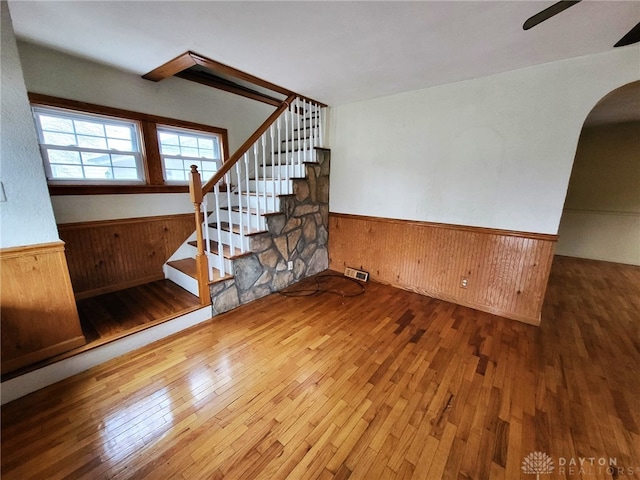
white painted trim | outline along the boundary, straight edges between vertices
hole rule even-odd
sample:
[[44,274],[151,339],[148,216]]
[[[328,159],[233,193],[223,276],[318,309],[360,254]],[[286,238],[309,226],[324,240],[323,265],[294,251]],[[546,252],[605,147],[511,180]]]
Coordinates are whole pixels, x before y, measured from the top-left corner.
[[211,318],[211,307],[207,306],[182,316],[96,348],[68,358],[4,382],[0,386],[0,396],[2,405],[40,389],[87,370],[93,367],[130,352],[198,324]]

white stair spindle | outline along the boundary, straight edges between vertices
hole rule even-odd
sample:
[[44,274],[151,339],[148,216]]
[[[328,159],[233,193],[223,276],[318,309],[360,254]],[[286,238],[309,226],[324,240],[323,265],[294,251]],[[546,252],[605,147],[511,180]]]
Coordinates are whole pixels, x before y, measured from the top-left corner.
[[314,148],[319,146],[318,133],[319,135],[319,112],[318,105],[314,104],[314,108],[313,113],[314,117],[313,126],[313,146]]
[[[240,166],[240,162],[237,162],[235,166],[236,168],[236,175],[238,179],[237,193],[239,206],[239,227],[241,232],[245,231],[244,230],[244,216],[242,202],[242,181],[239,180],[242,178]],[[240,250],[243,252],[244,250],[243,246],[243,242],[241,242]],[[232,257],[235,253],[233,250],[231,254]],[[247,183],[247,189],[249,188]]]
[[227,172],[225,175],[225,181],[227,185],[226,193],[228,210],[227,211],[228,215],[227,215],[229,230],[229,245],[230,251],[234,251],[233,230],[233,225],[231,211],[232,202],[231,199],[231,193],[230,174]]
[[[259,189],[256,185],[255,199],[257,220],[258,230],[262,229],[261,228],[261,217],[260,198]],[[254,170],[256,173],[256,175],[259,175],[259,161],[258,146],[258,142],[253,144],[254,166]]]
[[[280,186],[276,189],[275,177],[273,174],[273,170],[275,163],[275,150],[274,137],[275,131],[273,123],[270,127],[271,152],[271,159],[272,173],[271,177],[272,189],[275,194],[276,190],[280,194]],[[266,168],[264,174],[265,182],[265,186],[267,181]],[[274,211],[275,209],[275,196],[274,198]],[[280,117],[276,120],[279,124]]]
[[[243,156],[243,167],[245,174],[245,178],[246,194],[245,203],[247,211],[247,231],[252,231],[252,223],[251,218],[252,218],[250,206],[250,179],[249,156],[247,152]],[[244,254],[244,245],[242,245],[241,250]],[[254,174],[254,178],[258,175]]]
[[302,130],[300,131],[302,138],[303,157],[303,161],[308,161],[307,144],[307,107],[306,100],[302,98]]
[[[268,200],[267,196],[266,175],[266,134],[263,134],[261,138],[262,154],[262,178],[261,182],[257,183],[257,189],[262,188],[263,192],[264,204],[265,212],[269,210]],[[264,223],[264,216],[262,223],[263,224],[262,229],[264,229],[266,225]]]
[[301,128],[301,110],[300,101],[299,97],[296,98],[297,114],[297,129],[298,133],[297,152],[297,163],[298,169],[300,168],[302,161],[301,138],[302,133]]
[[[217,230],[218,254],[219,259],[223,257],[223,249],[221,227],[221,225],[219,195],[220,194],[219,183],[214,184],[215,210]],[[217,267],[220,273],[221,278],[225,275],[225,269],[224,262],[219,261]]]
[[326,117],[327,109],[325,108],[320,108],[320,147],[324,147],[324,142],[325,130],[324,132]]
[[[291,106],[289,109],[285,110],[284,115],[285,131],[284,154],[284,159],[286,168],[288,169],[288,165],[289,161],[288,159],[289,141],[288,142],[289,135],[289,113]],[[279,155],[278,172],[278,181],[281,182],[282,178],[281,174],[282,166],[281,160]],[[282,150],[282,146],[280,146],[280,150]]]
[[208,262],[210,266],[208,269],[208,275],[209,281],[213,280],[213,273],[211,267],[211,263],[212,258],[210,246],[210,235],[208,225],[208,206],[207,193],[203,197],[202,206],[204,213],[204,230],[205,254],[207,258]]

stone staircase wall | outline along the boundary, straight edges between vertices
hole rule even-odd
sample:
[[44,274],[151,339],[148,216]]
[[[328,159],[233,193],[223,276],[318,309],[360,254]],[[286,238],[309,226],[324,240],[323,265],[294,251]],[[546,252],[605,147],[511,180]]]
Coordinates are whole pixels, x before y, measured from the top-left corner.
[[[293,179],[293,194],[280,197],[280,212],[267,215],[267,232],[250,236],[250,253],[234,260],[234,278],[210,285],[213,316],[230,310],[239,306],[283,289],[306,277],[314,275],[328,268],[328,230],[330,151],[325,149],[317,149],[317,163],[305,163],[306,179]],[[293,269],[288,271],[288,262],[293,262]]]

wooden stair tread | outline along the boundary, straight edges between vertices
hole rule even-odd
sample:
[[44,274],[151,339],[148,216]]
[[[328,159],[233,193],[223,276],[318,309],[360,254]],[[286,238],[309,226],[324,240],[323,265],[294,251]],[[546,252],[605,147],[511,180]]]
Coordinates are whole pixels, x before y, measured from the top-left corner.
[[[167,265],[172,267],[193,278],[197,280],[197,269],[196,262],[195,258],[186,258],[184,259],[176,260],[168,262],[167,261]],[[219,270],[212,267],[213,279],[208,283],[215,283],[220,281],[227,280],[233,278],[233,276],[227,274],[221,277]]]

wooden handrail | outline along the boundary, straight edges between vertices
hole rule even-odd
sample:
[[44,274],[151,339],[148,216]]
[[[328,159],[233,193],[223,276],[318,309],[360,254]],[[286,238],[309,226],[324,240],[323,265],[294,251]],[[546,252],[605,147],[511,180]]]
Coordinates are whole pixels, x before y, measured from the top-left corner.
[[222,166],[202,187],[202,194],[205,195],[211,190],[213,186],[219,182],[224,176],[268,129],[289,106],[297,96],[293,94],[289,96],[281,104],[235,152],[224,162]]

